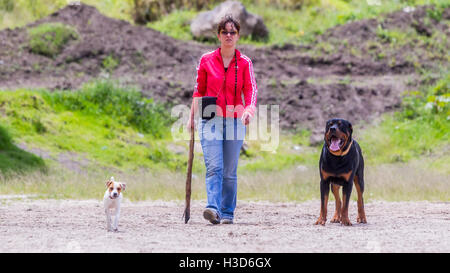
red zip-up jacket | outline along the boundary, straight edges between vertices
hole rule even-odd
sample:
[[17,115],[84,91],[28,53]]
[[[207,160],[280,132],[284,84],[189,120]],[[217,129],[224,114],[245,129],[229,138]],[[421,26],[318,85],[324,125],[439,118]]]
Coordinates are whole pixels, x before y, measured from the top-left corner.
[[[236,61],[234,56],[225,72],[223,60],[221,54],[221,48],[218,48],[217,50],[203,54],[200,59],[197,69],[197,78],[193,97],[212,96],[217,97],[217,105],[222,111],[216,111],[218,116],[222,116],[240,118],[244,111],[248,111],[252,117],[256,111],[257,93],[257,87],[254,75],[252,62],[248,57],[236,50],[237,68],[237,80],[236,97],[235,94],[235,67]],[[244,95],[245,107],[242,100],[242,94]],[[228,105],[227,112],[225,112],[225,105]]]

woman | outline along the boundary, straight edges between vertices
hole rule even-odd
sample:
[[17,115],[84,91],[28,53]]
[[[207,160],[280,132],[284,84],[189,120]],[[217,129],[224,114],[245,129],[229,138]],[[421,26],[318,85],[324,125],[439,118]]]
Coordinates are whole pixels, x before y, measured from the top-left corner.
[[[237,170],[238,160],[245,133],[245,125],[248,125],[255,113],[256,107],[257,86],[253,72],[253,66],[251,60],[236,49],[236,45],[239,38],[240,24],[230,16],[226,16],[218,25],[217,34],[220,46],[217,50],[204,54],[200,59],[197,69],[197,83],[195,87],[191,109],[191,118],[193,113],[197,116],[200,102],[202,97],[207,96],[217,97],[215,116],[210,120],[202,118],[198,125],[198,129],[202,147],[206,169],[206,180],[207,204],[203,216],[213,224],[232,224],[236,205],[237,189]],[[188,124],[189,129],[195,128],[195,121],[190,118]],[[244,97],[244,104],[242,98],[242,93]]]

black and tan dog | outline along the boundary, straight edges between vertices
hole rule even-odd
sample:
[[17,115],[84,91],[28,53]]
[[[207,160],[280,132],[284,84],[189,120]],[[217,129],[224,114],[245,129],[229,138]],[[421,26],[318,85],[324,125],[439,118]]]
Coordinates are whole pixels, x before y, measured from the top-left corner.
[[[358,212],[357,223],[367,223],[364,208],[363,196],[364,188],[364,162],[360,146],[352,137],[353,130],[351,123],[343,119],[330,119],[326,124],[324,140],[324,144],[320,158],[319,165],[321,182],[320,183],[321,203],[320,216],[315,224],[325,225],[327,216],[327,207],[330,184],[336,200],[336,208],[335,213],[331,221],[333,223],[341,223],[347,226],[351,225],[348,215],[348,207],[353,184],[354,182],[358,196]],[[340,198],[339,191],[339,186],[343,186],[342,193],[342,203]]]

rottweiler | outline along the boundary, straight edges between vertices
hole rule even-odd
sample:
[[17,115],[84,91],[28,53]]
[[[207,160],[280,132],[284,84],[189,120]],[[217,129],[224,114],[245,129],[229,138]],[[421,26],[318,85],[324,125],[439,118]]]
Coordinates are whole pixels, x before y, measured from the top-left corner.
[[[340,223],[346,226],[352,225],[348,217],[348,207],[353,184],[354,182],[358,196],[358,212],[357,223],[367,223],[364,208],[363,196],[364,188],[364,162],[361,149],[359,145],[352,137],[353,130],[352,125],[348,120],[334,118],[327,121],[325,130],[324,141],[319,163],[320,177],[320,186],[321,202],[320,215],[315,224],[325,225],[327,217],[327,205],[330,188],[330,184],[336,200],[336,208],[335,213],[331,221],[333,223]],[[342,186],[342,196],[343,202],[341,202],[339,191],[339,186]]]

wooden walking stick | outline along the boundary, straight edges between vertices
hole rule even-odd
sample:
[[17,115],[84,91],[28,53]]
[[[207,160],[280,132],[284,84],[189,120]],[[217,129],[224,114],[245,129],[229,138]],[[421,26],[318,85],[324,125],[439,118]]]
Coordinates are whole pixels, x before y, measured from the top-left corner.
[[195,141],[194,136],[195,138],[194,119],[194,111],[192,111],[191,114],[190,135],[189,154],[187,170],[186,185],[186,191],[185,208],[183,216],[185,221],[185,224],[187,224],[190,218],[190,211],[191,191],[192,169],[194,154],[194,145]]

